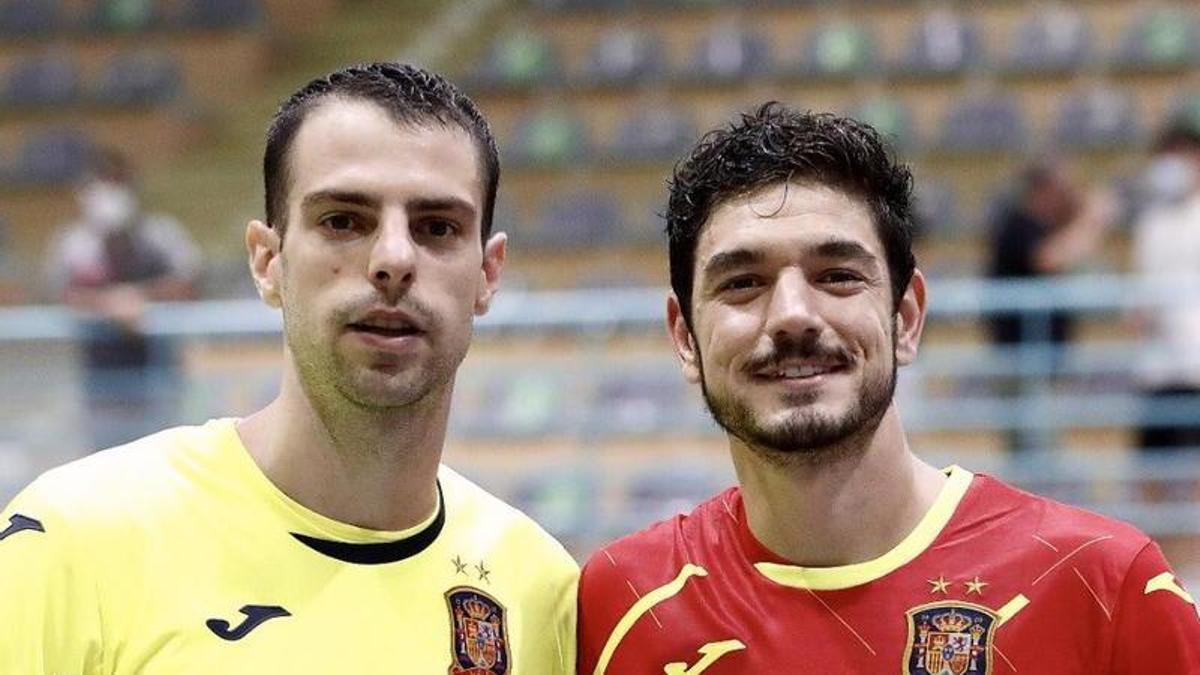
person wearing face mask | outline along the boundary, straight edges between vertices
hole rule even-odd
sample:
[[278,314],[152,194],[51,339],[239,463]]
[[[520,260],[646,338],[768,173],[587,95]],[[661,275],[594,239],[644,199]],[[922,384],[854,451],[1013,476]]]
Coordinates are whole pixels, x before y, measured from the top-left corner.
[[1145,343],[1139,365],[1139,383],[1145,395],[1144,412],[1138,440],[1140,448],[1153,452],[1185,447],[1200,448],[1200,425],[1194,412],[1200,408],[1200,268],[1200,130],[1184,122],[1173,122],[1159,135],[1141,181],[1146,202],[1138,216],[1133,235],[1133,271],[1154,291],[1177,301],[1169,304],[1153,303],[1135,316],[1135,323]]
[[94,156],[89,173],[77,190],[78,217],[59,231],[46,258],[46,277],[52,297],[78,311],[78,323],[90,447],[101,448],[124,443],[159,426],[174,387],[175,358],[170,344],[145,334],[142,319],[148,302],[191,298],[200,259],[195,243],[175,218],[142,210],[131,164],[117,152],[105,149]]

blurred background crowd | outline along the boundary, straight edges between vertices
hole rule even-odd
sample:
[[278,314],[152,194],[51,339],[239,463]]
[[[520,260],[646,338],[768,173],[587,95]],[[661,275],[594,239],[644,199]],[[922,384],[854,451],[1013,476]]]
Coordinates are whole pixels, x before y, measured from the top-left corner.
[[0,0],[0,499],[49,466],[167,425],[247,412],[271,399],[278,381],[278,320],[255,300],[242,245],[244,223],[261,214],[260,157],[266,123],[281,97],[313,76],[354,61],[404,58],[446,73],[479,101],[500,139],[503,169],[496,223],[511,236],[502,300],[484,322],[458,384],[447,461],[536,517],[581,556],[602,542],[690,505],[732,480],[722,438],[678,372],[662,327],[667,264],[660,215],[670,166],[704,131],[765,100],[846,114],[875,125],[914,168],[919,212],[918,262],[929,278],[932,316],[918,364],[901,372],[898,394],[915,450],[930,459],[996,474],[1044,494],[1128,519],[1158,538],[1182,577],[1200,585],[1200,8],[1194,1],[731,0]]

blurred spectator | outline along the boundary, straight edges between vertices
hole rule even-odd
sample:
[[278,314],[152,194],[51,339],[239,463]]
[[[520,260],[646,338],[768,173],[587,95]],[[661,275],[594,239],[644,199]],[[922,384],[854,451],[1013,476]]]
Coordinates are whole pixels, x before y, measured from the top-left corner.
[[[1118,212],[1116,200],[1109,192],[1096,191],[1086,195],[1067,167],[1058,160],[1037,160],[1025,167],[1018,178],[1014,195],[999,205],[990,224],[991,242],[989,276],[996,279],[1031,278],[1067,273],[1093,256],[1106,232],[1113,225]],[[993,339],[998,344],[1015,344],[1030,340],[1029,332],[1037,327],[1024,325],[1020,315],[999,314],[990,326]],[[1060,314],[1050,316],[1048,332],[1039,338],[1061,343],[1070,337],[1070,319]]]
[[[1093,256],[1107,231],[1115,221],[1118,212],[1116,198],[1107,192],[1095,191],[1086,195],[1066,166],[1056,160],[1038,160],[1024,168],[1018,178],[1014,195],[996,209],[991,224],[991,258],[988,273],[994,279],[1036,278],[1068,272]],[[1045,314],[996,313],[989,326],[993,342],[1000,346],[1059,346],[1070,338],[1071,318],[1060,311]],[[1024,430],[1014,430],[1009,437],[1010,450],[1028,449],[1033,444]],[[1017,393],[1026,383],[1019,377],[1003,385],[1007,393]]]
[[1200,424],[1197,420],[1196,396],[1200,396],[1200,227],[1200,129],[1177,121],[1166,129],[1155,144],[1153,157],[1144,174],[1146,203],[1136,220],[1133,236],[1134,270],[1142,279],[1180,301],[1169,306],[1157,305],[1139,315],[1137,324],[1147,344],[1141,351],[1140,384],[1145,394],[1147,417],[1140,431],[1139,446],[1152,451],[1184,446],[1200,447]]
[[190,298],[199,264],[198,249],[179,223],[169,217],[142,211],[131,165],[117,152],[103,151],[95,154],[89,174],[76,192],[80,213],[77,220],[65,226],[52,244],[46,262],[47,279],[55,296],[78,311],[86,407],[90,416],[93,447],[100,448],[125,442],[162,426],[162,417],[175,391],[176,361],[171,343],[145,334],[144,313],[148,302]]

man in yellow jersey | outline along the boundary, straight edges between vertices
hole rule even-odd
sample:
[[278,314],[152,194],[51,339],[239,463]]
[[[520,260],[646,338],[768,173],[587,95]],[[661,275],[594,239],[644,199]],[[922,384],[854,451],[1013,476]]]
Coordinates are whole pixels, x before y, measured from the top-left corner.
[[455,373],[469,346],[473,317],[485,313],[498,286],[507,238],[490,232],[499,170],[495,142],[477,107],[451,84],[435,74],[395,63],[350,67],[309,83],[280,107],[268,132],[265,156],[266,220],[249,222],[246,235],[251,271],[263,301],[282,310],[286,340],[280,396],[254,415],[165,431],[50,471],[25,489],[0,516],[0,673],[71,675],[289,673],[540,675],[574,671],[574,593],[578,569],[563,548],[526,517],[440,464]]

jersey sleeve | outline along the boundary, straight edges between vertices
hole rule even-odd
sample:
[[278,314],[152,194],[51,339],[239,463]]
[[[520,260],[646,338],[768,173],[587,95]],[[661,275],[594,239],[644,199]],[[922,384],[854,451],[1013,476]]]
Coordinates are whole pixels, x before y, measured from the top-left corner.
[[1114,616],[1114,637],[1110,673],[1114,675],[1133,675],[1137,673],[1200,673],[1200,620],[1195,599],[1176,577],[1156,544],[1150,542],[1136,556],[1128,569]]
[[75,554],[79,547],[73,542],[66,522],[31,486],[0,513],[0,666],[0,673],[20,673],[24,675],[99,675],[101,668],[100,616],[95,585],[88,573],[86,560]]

